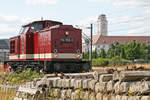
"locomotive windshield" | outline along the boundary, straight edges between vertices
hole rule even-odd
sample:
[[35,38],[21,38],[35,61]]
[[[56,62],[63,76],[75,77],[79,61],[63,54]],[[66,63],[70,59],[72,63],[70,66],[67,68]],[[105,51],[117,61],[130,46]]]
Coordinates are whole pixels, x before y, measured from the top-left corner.
[[29,28],[27,25],[26,27],[22,27],[20,31],[20,34],[23,34],[27,32]]
[[33,24],[31,27],[31,29],[35,30],[33,31],[38,31],[42,29],[43,29],[43,24],[38,24],[40,23],[36,24]]

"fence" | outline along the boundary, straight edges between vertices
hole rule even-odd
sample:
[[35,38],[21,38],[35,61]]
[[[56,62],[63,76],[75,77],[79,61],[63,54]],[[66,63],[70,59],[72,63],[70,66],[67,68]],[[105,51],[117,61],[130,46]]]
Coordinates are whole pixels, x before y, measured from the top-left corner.
[[0,85],[0,100],[14,100],[14,98],[15,98],[18,86],[6,85]]

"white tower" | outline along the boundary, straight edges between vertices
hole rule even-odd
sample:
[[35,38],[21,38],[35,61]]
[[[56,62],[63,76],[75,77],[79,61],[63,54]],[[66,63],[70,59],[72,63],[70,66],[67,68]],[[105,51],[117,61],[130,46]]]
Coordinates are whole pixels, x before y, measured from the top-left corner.
[[105,36],[107,36],[107,27],[108,23],[106,17],[106,15],[102,14],[98,17],[97,24],[97,34]]

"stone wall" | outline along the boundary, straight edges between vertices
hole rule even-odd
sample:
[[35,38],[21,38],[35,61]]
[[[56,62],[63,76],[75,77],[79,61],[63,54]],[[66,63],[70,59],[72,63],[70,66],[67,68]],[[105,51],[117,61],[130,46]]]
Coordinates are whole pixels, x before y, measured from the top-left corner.
[[[150,91],[150,72],[148,71],[124,71],[122,72],[116,72],[112,74],[104,73],[96,73],[98,72],[91,73],[87,75],[78,74],[74,75],[66,75],[54,77],[49,77],[47,76],[42,79],[36,79],[32,82],[28,84],[33,85],[28,87],[32,88],[34,90],[27,91],[24,90],[28,89],[23,88],[17,91],[28,93],[32,91],[32,95],[33,95],[40,100],[39,98],[45,98],[43,97],[50,98],[54,98],[60,100],[150,100],[150,95],[149,97]],[[138,74],[136,73],[142,73],[140,74],[136,75]]]

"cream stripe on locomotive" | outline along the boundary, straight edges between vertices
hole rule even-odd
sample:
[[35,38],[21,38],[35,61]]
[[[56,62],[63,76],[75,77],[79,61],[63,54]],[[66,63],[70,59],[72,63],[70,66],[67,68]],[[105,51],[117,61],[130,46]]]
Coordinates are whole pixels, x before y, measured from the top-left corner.
[[82,56],[82,54],[72,53],[56,53],[58,54],[50,53],[46,53],[44,54],[22,54],[21,53],[20,58],[17,56],[19,55],[9,56],[9,59],[39,59],[50,58],[67,58],[65,59],[70,58],[74,58],[72,59],[77,58],[77,55],[80,55],[80,59]]

